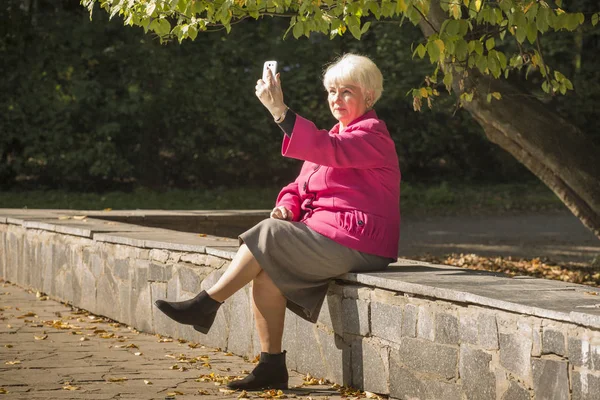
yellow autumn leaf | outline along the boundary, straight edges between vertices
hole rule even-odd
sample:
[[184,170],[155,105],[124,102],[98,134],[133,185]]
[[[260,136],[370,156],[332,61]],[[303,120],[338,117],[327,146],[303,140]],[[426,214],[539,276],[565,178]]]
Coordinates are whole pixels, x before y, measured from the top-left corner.
[[35,340],[44,340],[49,337],[48,336],[47,334],[40,336],[36,336],[34,335]]
[[65,385],[67,386],[63,386],[63,390],[71,390],[69,391],[79,390],[80,388],[81,387],[70,385]]
[[221,388],[220,387],[219,392],[225,393],[223,394],[230,394],[235,392],[237,390],[224,389],[226,388]]
[[440,39],[436,39],[434,42],[437,46],[439,49],[440,53],[443,53],[445,49],[445,45],[443,41]]
[[147,385],[149,385],[154,384],[152,382],[148,380],[144,380],[144,383]]
[[83,341],[89,341],[89,338],[88,338],[84,336],[85,337],[82,337],[78,340]]
[[76,220],[83,220],[87,218],[87,216],[85,215],[78,215],[71,217]]
[[475,0],[475,8],[477,12],[479,12],[481,8],[482,4],[482,0]]
[[6,361],[5,364],[8,365],[14,365],[19,364],[22,362],[19,360],[15,360],[11,361]]
[[1,387],[0,388],[0,394],[5,394],[9,393],[5,388]]
[[135,352],[134,355],[136,356],[140,356],[144,353],[140,352]]
[[167,393],[168,397],[169,396],[184,395],[184,393],[179,391],[175,391]]
[[199,395],[208,395],[210,394],[207,390],[199,389],[198,392]]

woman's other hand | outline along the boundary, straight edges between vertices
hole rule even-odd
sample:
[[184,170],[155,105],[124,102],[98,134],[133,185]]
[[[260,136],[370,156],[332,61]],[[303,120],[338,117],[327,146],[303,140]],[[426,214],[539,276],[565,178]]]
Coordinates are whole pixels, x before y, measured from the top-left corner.
[[257,82],[255,89],[255,93],[261,102],[269,111],[272,115],[274,119],[278,119],[283,114],[288,107],[284,104],[280,78],[280,74],[278,72],[274,77],[271,70],[267,68],[267,80],[259,79]]
[[275,207],[272,211],[270,215],[271,218],[277,219],[286,220],[290,221],[293,220],[293,214],[290,210],[283,206],[278,206],[280,207]]

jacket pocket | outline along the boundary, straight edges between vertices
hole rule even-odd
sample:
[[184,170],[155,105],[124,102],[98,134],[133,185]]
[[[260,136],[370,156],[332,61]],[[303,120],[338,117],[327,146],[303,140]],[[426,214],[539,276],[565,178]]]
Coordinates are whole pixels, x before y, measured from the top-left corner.
[[336,212],[335,219],[338,226],[353,236],[367,236],[373,239],[382,239],[385,235],[385,231],[386,219],[375,215],[356,210]]

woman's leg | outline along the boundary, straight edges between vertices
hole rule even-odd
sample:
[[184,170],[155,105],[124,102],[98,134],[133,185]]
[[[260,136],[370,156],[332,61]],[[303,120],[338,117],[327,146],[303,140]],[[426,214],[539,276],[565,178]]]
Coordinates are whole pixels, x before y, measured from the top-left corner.
[[215,285],[206,291],[211,298],[220,302],[224,301],[260,274],[262,270],[260,266],[246,245],[242,244],[228,268]]
[[261,271],[254,279],[253,284],[253,306],[261,347],[261,351],[272,354],[277,354],[282,352],[282,340],[286,307],[286,299],[265,271]]

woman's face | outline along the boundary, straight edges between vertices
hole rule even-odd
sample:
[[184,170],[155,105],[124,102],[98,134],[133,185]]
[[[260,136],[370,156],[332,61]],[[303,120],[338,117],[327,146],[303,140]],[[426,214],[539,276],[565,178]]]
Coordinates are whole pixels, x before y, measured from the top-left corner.
[[365,93],[358,86],[350,84],[332,84],[327,87],[328,95],[328,102],[333,115],[341,124],[343,129],[351,122],[365,113],[368,107]]

